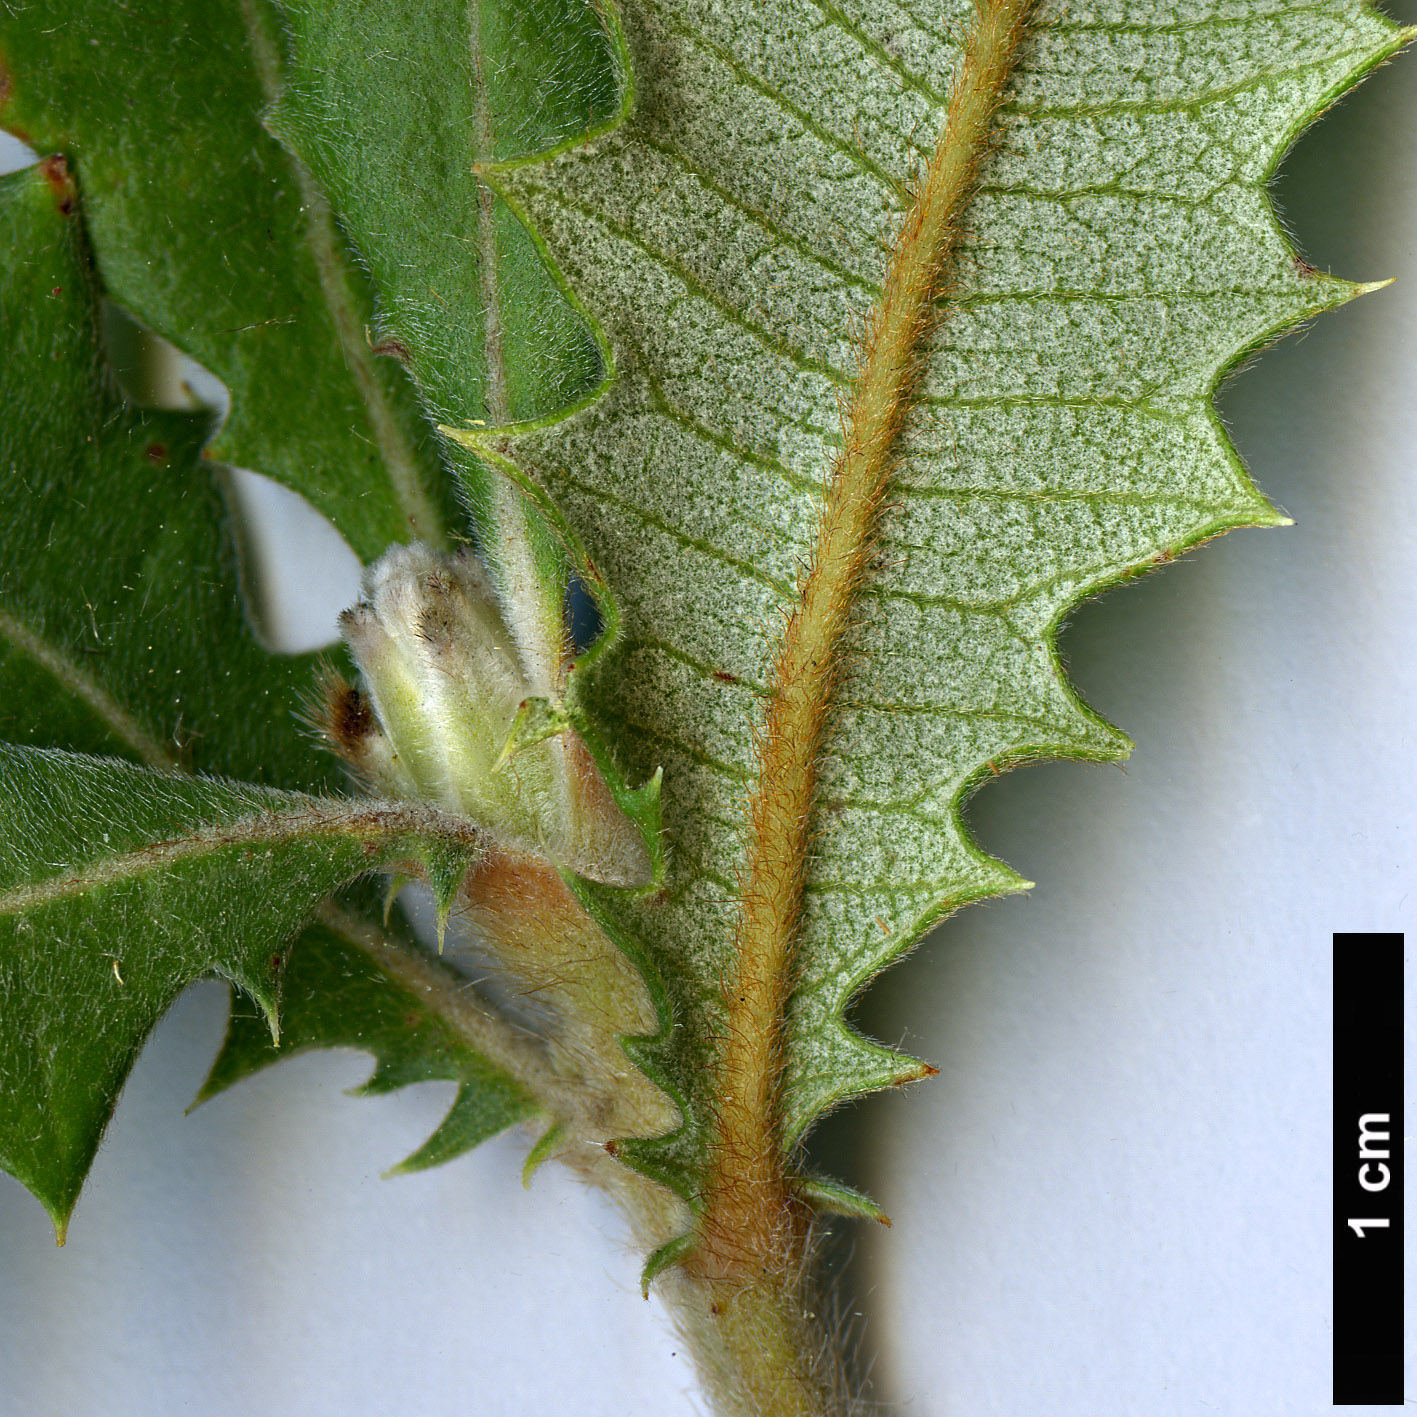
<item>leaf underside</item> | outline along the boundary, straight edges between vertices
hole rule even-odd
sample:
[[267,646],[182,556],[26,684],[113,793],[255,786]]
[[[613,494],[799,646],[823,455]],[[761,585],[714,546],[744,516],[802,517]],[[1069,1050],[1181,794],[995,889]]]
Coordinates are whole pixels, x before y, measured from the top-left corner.
[[[782,1089],[783,1131],[793,1141],[830,1105],[920,1071],[847,1027],[842,1012],[863,983],[961,903],[1023,885],[970,840],[959,819],[962,798],[989,771],[1038,757],[1120,758],[1128,746],[1068,686],[1053,648],[1057,623],[1078,600],[1228,528],[1283,520],[1250,484],[1211,407],[1217,381],[1243,354],[1356,290],[1298,264],[1274,217],[1264,184],[1296,131],[1397,43],[1395,27],[1355,3],[1276,7],[1103,2],[1044,12],[1026,47],[969,215],[949,310],[932,341],[868,581],[858,599],[846,673],[823,762]],[[514,458],[553,497],[618,600],[622,638],[581,687],[634,777],[661,765],[672,864],[668,900],[648,905],[596,891],[602,912],[660,968],[673,1022],[642,1055],[687,1110],[681,1133],[638,1150],[640,1162],[695,1195],[713,1106],[706,1085],[733,929],[744,811],[771,657],[816,535],[822,484],[840,444],[839,411],[910,181],[933,148],[968,6],[817,6],[804,0],[698,6],[670,1],[624,7],[624,40],[636,106],[622,126],[549,162],[503,165],[491,179],[534,229],[616,354],[616,381],[606,396],[572,419],[517,439]]]
[[[108,294],[225,380],[233,408],[211,451],[282,480],[326,513],[367,560],[395,540],[457,534],[452,468],[480,541],[496,557],[496,460],[435,443],[430,425],[519,429],[501,441],[552,513],[531,519],[542,574],[569,563],[600,596],[610,634],[576,677],[572,707],[598,728],[591,745],[632,783],[662,771],[668,886],[650,900],[580,882],[581,898],[649,974],[662,1029],[629,1051],[685,1110],[682,1129],[619,1153],[694,1200],[707,1162],[711,1079],[768,667],[812,544],[864,324],[914,177],[935,143],[969,5],[641,0],[604,15],[577,0],[447,5],[185,0],[156,18],[93,0],[15,6],[0,25],[0,122],[76,159],[97,269]],[[1264,183],[1297,131],[1399,43],[1397,30],[1362,4],[1079,2],[1041,15],[1003,111],[900,455],[823,760],[782,1098],[789,1142],[841,1099],[920,1074],[920,1065],[854,1034],[842,1012],[863,983],[954,907],[1025,884],[969,840],[959,806],[980,779],[1029,758],[1120,758],[1127,741],[1078,700],[1056,661],[1055,627],[1077,601],[1227,528],[1282,521],[1247,479],[1210,406],[1216,383],[1243,355],[1359,289],[1300,264],[1274,220]],[[48,570],[43,536],[4,544],[0,611],[15,622],[0,673],[27,706],[10,736],[311,788],[323,779],[291,730],[288,695],[304,667],[262,659],[237,626],[233,570],[191,421],[130,412],[105,390],[86,265],[41,176],[12,183],[14,328],[26,333],[15,389],[58,379],[41,403],[0,402],[1,472],[37,502],[51,544],[180,548],[87,587]],[[286,983],[288,1047],[356,1045],[376,1054],[373,1088],[439,1075],[462,1085],[454,1112],[409,1164],[431,1164],[526,1114],[526,1097],[457,1047],[340,935],[316,924],[294,950]],[[229,897],[218,891],[193,953],[153,970],[77,1108],[53,1119],[70,1137],[5,1163],[65,1215],[132,1054],[182,977],[216,968],[268,1007],[270,962],[332,879],[301,855],[301,906],[281,925],[246,920],[213,955]],[[160,955],[177,944],[121,918],[139,907],[120,892],[68,910],[62,929],[94,937],[64,995],[44,986],[26,1004],[34,1037],[89,1017],[88,1049],[123,1002],[105,949],[121,935]],[[264,1025],[238,1016],[207,1093],[273,1059]],[[162,509],[133,531],[115,480],[137,468]],[[30,972],[70,968],[29,942],[15,957]],[[165,491],[154,482],[156,440],[181,474]],[[38,366],[78,328],[88,345]],[[211,604],[178,591],[183,565]],[[62,777],[101,769],[43,758]]]

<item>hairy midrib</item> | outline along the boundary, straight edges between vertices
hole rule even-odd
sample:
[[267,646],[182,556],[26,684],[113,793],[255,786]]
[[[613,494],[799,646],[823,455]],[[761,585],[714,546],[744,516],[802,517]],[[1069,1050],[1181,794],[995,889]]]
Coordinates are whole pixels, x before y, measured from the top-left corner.
[[323,802],[313,798],[285,811],[276,810],[194,827],[183,835],[108,856],[41,880],[18,884],[0,894],[0,917],[18,914],[172,868],[179,863],[233,849],[332,837],[375,846],[394,845],[402,838],[417,836],[433,837],[468,850],[480,849],[484,839],[470,823],[430,808],[400,804]]
[[895,463],[895,445],[913,400],[925,336],[941,312],[938,302],[960,237],[961,223],[1034,0],[979,0],[950,96],[947,121],[897,238],[866,332],[844,427],[844,442],[829,483],[810,560],[775,656],[770,703],[759,737],[757,779],[748,801],[748,829],[716,1090],[712,1163],[703,1200],[703,1231],[694,1264],[710,1278],[734,1281],[781,1262],[792,1241],[783,1220],[788,1197],[779,1108],[785,1010],[792,990],[817,774],[854,600],[862,587],[874,541],[878,511]]

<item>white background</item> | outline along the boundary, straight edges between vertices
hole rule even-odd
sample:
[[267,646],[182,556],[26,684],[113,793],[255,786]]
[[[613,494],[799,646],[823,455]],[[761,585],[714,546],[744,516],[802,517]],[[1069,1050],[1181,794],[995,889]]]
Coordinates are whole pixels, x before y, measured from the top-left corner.
[[[1138,743],[1128,767],[1032,766],[988,787],[970,809],[981,841],[1039,883],[1032,894],[965,911],[875,989],[862,1008],[867,1027],[939,1063],[941,1078],[831,1119],[818,1141],[823,1164],[874,1191],[896,1223],[859,1231],[840,1291],[863,1321],[888,1409],[921,1417],[1316,1417],[1329,1409],[1331,931],[1409,929],[1417,913],[1412,715],[1417,701],[1417,59],[1387,68],[1306,138],[1283,170],[1279,195],[1302,252],[1317,266],[1360,280],[1398,275],[1399,284],[1329,316],[1236,377],[1220,407],[1260,485],[1298,522],[1293,530],[1237,533],[1080,612],[1062,643],[1085,695]],[[506,1136],[431,1174],[379,1180],[435,1126],[452,1088],[435,1083],[376,1101],[342,1096],[369,1071],[360,1054],[299,1058],[182,1118],[222,1032],[224,991],[210,983],[192,989],[155,1034],[126,1091],[63,1250],[56,1252],[44,1212],[16,1183],[0,1176],[0,1413],[5,1417],[253,1417],[449,1417],[541,1411],[597,1417],[668,1417],[697,1410],[688,1373],[655,1303],[643,1303],[615,1213],[550,1167],[520,1188],[521,1138]],[[318,640],[354,591],[355,567],[337,556],[306,608]]]

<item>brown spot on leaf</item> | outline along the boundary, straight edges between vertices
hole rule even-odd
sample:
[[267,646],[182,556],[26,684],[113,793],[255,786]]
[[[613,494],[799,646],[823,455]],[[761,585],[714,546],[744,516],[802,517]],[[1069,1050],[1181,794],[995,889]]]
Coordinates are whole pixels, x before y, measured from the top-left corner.
[[714,678],[721,682],[732,684],[737,684],[741,682],[738,676],[726,671],[715,669],[712,672]]
[[39,165],[40,174],[49,185],[56,200],[56,206],[61,215],[67,216],[73,211],[77,195],[75,186],[70,175],[66,157],[62,154],[53,154],[42,161]]
[[411,354],[408,348],[401,340],[389,338],[371,346],[372,354],[392,357],[406,364],[411,358]]
[[166,445],[160,442],[153,442],[145,448],[145,457],[156,466],[162,466],[166,464],[168,459],[168,449]]

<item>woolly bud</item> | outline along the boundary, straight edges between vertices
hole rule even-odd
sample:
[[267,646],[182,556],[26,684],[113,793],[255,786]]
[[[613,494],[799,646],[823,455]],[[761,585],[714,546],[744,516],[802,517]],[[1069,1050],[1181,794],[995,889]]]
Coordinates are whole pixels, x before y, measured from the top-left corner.
[[648,858],[638,832],[619,809],[564,714],[533,694],[523,662],[480,561],[464,550],[448,558],[418,544],[393,548],[365,571],[364,599],[341,616],[341,629],[364,680],[364,694],[336,682],[328,691],[327,723],[360,731],[327,731],[336,748],[376,792],[393,798],[431,803],[477,822],[502,844],[551,856],[587,876],[620,884],[641,884],[648,876]]

